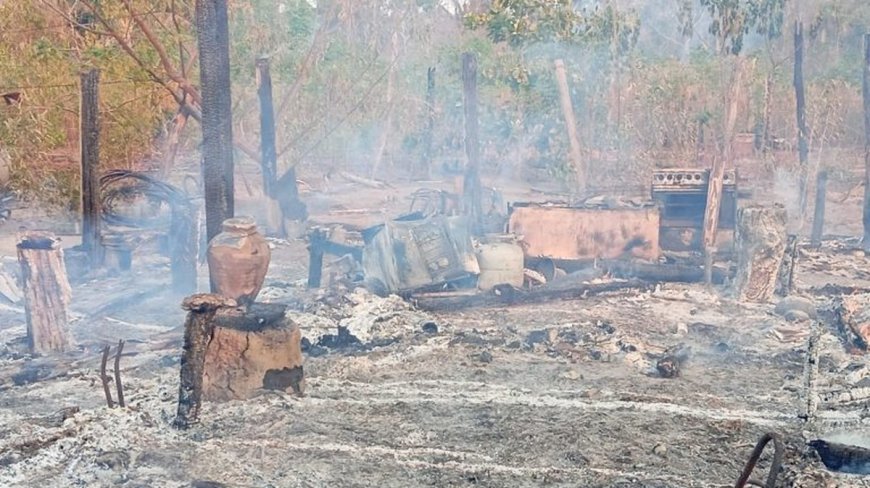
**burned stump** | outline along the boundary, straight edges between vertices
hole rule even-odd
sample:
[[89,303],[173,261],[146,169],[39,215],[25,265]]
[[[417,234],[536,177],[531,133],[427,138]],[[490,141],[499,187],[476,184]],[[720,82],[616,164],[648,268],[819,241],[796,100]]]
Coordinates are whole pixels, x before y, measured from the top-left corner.
[[737,269],[734,284],[734,290],[738,300],[750,302],[767,302],[773,298],[780,269],[787,243],[787,234],[786,229],[787,217],[786,210],[780,204],[772,207],[758,206],[749,206],[739,209],[737,214],[735,247],[737,256]]
[[285,305],[255,303],[248,307],[239,307],[235,300],[212,294],[198,294],[187,298],[182,305],[188,314],[185,325],[184,349],[181,362],[181,378],[178,413],[173,426],[183,429],[198,421],[202,400],[219,401],[249,398],[258,389],[292,390],[299,395],[303,391],[301,333],[297,326],[284,318]]
[[67,351],[72,348],[72,340],[69,329],[69,307],[71,299],[71,291],[66,272],[60,241],[52,233],[33,231],[22,235],[17,245],[18,259],[21,269],[25,302],[28,344],[31,352],[38,354]]
[[213,335],[205,357],[203,372],[203,397],[210,401],[224,401],[249,398],[258,389],[290,391],[301,395],[303,388],[303,376],[301,342],[301,332],[297,326],[284,318],[284,305],[255,303],[247,309],[229,308],[221,310],[215,315]]

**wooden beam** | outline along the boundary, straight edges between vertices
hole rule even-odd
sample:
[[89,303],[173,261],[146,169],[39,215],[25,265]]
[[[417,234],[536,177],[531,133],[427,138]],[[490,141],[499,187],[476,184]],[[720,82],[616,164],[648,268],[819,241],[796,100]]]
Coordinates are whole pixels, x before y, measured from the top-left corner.
[[736,124],[738,102],[742,85],[743,67],[741,58],[735,56],[731,79],[728,93],[725,118],[723,126],[722,142],[718,154],[714,154],[711,171],[709,177],[703,232],[703,245],[706,253],[711,253],[714,249],[720,214],[725,166],[733,163],[733,152],[732,148],[734,128]]
[[808,197],[807,193],[809,173],[808,162],[808,130],[806,118],[806,106],[805,89],[803,73],[804,45],[803,24],[796,22],[794,37],[794,86],[796,98],[796,113],[798,144],[798,152],[800,167],[799,193],[800,203],[800,222],[803,223],[806,214]]
[[465,107],[465,146],[468,159],[463,184],[464,213],[471,217],[472,224],[475,234],[480,230],[482,214],[482,192],[479,172],[480,160],[478,133],[478,104],[477,81],[477,57],[471,53],[463,53],[462,58],[462,73]]
[[100,237],[101,209],[99,163],[99,143],[100,131],[99,108],[99,80],[100,74],[98,70],[94,69],[81,74],[80,128],[81,164],[82,237],[82,246],[88,254],[89,262],[92,267],[102,266],[104,253]]
[[816,180],[816,192],[815,207],[811,238],[811,243],[813,247],[820,247],[823,235],[825,215],[826,193],[826,188],[828,180],[828,175],[827,171],[823,170],[818,172]]
[[277,161],[275,141],[276,136],[272,92],[272,83],[270,69],[270,61],[268,57],[257,58],[256,65],[259,105],[260,109],[260,142],[261,166],[264,192],[266,196],[271,197],[277,178]]
[[865,168],[864,185],[865,189],[863,205],[863,225],[864,231],[863,246],[866,251],[870,251],[870,34],[865,34],[864,40],[865,46],[865,51],[863,73],[863,95],[865,143],[864,160],[865,158]]
[[575,173],[576,185],[573,192],[581,196],[585,193],[587,185],[587,170],[583,162],[581,148],[577,132],[577,127],[565,66],[563,60],[557,59],[555,62],[555,71],[560,97],[560,101],[569,141],[571,162],[573,169]]

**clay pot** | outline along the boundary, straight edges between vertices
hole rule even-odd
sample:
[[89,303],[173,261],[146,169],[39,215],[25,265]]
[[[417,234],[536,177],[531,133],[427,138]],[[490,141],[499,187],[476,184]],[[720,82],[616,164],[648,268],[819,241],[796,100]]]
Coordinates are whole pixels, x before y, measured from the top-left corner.
[[207,256],[210,277],[217,294],[234,299],[240,304],[252,304],[261,289],[268,270],[271,255],[269,246],[264,237],[258,233],[254,220],[247,217],[226,219],[222,224],[222,232],[213,238],[209,244]]

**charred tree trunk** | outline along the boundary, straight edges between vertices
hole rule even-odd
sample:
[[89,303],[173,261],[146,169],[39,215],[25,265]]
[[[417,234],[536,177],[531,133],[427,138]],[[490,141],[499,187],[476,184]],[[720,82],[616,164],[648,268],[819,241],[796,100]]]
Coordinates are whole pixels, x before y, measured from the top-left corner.
[[234,216],[234,195],[233,148],[228,20],[226,0],[196,0],[195,6],[200,66],[202,109],[203,153],[203,173],[207,235],[209,241],[221,232],[221,222]]
[[800,169],[799,195],[800,201],[800,218],[801,224],[806,213],[809,168],[808,167],[808,131],[806,119],[806,109],[805,90],[803,74],[803,62],[804,48],[803,25],[796,22],[794,40],[794,85],[796,97],[796,114],[798,138],[798,150]]
[[870,251],[870,34],[866,34],[864,38],[865,48],[863,79],[863,95],[865,142],[865,151],[864,155],[865,163],[865,169],[864,184],[865,190],[863,204],[863,225],[864,231],[863,246],[866,251]]
[[570,153],[572,165],[575,172],[576,184],[575,192],[581,196],[585,193],[587,185],[587,172],[583,162],[580,144],[577,133],[577,127],[564,63],[561,59],[555,60],[555,71],[559,89],[561,106],[566,125],[570,147]]
[[482,214],[482,191],[479,171],[480,161],[480,155],[478,135],[478,104],[477,81],[477,60],[474,54],[465,52],[462,56],[462,72],[465,106],[465,129],[466,135],[465,142],[467,158],[467,164],[463,184],[464,213],[470,216],[475,234],[480,230]]
[[821,246],[824,228],[826,196],[826,189],[828,178],[827,171],[822,170],[817,174],[816,190],[815,209],[814,214],[811,241],[812,246],[817,248]]
[[21,237],[17,245],[17,252],[23,280],[23,292],[25,301],[28,346],[34,354],[44,354],[69,350],[73,346],[68,324],[71,293],[59,240],[49,233],[41,232],[31,232]]
[[182,306],[188,313],[185,324],[184,343],[181,361],[179,396],[177,415],[173,423],[174,428],[185,429],[197,422],[202,401],[203,383],[203,372],[208,345],[212,338],[215,326],[214,317],[220,309],[236,307],[235,301],[218,295],[206,294],[198,294],[185,299]]
[[798,252],[797,243],[798,245],[798,235],[789,235],[787,241],[786,248],[784,253],[777,280],[776,290],[776,294],[784,297],[790,295],[794,287],[794,273],[797,262]]
[[772,207],[756,206],[747,206],[738,210],[736,221],[735,249],[737,256],[737,268],[734,285],[737,298],[742,301],[753,302],[766,302],[771,300],[775,292],[777,279],[787,244],[786,226],[787,222],[787,213],[781,205]]
[[99,165],[99,139],[100,131],[99,108],[99,70],[93,69],[81,75],[80,135],[82,178],[81,188],[82,210],[82,246],[87,253],[91,266],[97,267],[103,264],[103,250],[100,237],[101,207]]
[[435,75],[436,71],[435,67],[429,67],[427,73],[427,86],[426,101],[427,113],[426,126],[424,136],[423,153],[420,166],[417,173],[417,177],[421,179],[425,179],[429,177],[431,169],[433,157],[433,145],[435,121]]
[[277,167],[276,136],[270,63],[269,57],[261,57],[256,62],[257,79],[260,110],[260,140],[261,168],[263,179],[263,191],[266,201],[269,225],[280,237],[286,237],[286,229],[284,225],[284,219],[276,199],[275,190],[277,183]]

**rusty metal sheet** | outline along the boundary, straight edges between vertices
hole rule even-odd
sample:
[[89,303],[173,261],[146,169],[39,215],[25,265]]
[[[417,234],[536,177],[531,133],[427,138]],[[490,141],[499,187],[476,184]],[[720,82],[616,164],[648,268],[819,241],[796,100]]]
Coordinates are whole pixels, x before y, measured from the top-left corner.
[[658,209],[654,207],[634,208],[589,208],[514,206],[509,221],[509,231],[521,236],[527,257],[560,260],[616,259],[630,257],[651,260],[658,259],[660,254],[659,239],[660,218]]

